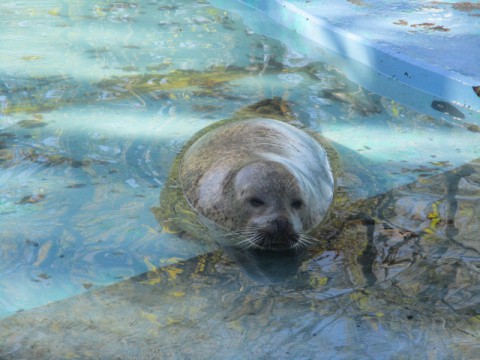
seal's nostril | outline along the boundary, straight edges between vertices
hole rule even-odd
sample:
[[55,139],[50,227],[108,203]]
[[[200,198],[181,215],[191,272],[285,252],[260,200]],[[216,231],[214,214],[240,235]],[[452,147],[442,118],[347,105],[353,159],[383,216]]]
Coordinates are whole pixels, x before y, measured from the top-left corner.
[[289,227],[289,221],[286,219],[282,217],[276,218],[274,222],[276,226],[278,232],[282,232],[286,231]]

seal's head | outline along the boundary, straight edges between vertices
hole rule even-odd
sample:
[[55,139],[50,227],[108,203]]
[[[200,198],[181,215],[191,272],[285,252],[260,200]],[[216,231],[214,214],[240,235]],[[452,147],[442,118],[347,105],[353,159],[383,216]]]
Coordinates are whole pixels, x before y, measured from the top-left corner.
[[179,180],[186,199],[200,214],[228,231],[224,245],[255,249],[282,250],[304,248],[314,239],[306,234],[319,224],[325,217],[333,197],[334,181],[326,152],[318,142],[302,130],[276,120],[257,118],[228,123],[208,132],[193,142],[184,153],[179,170]]

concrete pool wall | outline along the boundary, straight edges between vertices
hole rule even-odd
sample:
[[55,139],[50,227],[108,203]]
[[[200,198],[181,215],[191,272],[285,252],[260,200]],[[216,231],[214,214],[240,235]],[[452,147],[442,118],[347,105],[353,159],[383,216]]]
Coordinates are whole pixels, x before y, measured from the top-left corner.
[[[213,0],[212,4],[239,11],[245,11],[242,6],[259,11],[283,26],[318,44],[320,54],[324,48],[332,51],[348,59],[350,65],[341,68],[351,80],[372,91],[384,94],[403,102],[415,102],[417,90],[447,101],[461,108],[462,113],[469,122],[479,124],[480,98],[480,41],[480,29],[480,5],[476,3],[454,2],[438,2],[421,0],[413,1],[344,1],[332,3],[328,1],[282,0],[240,0],[226,4],[222,1]],[[273,34],[279,29],[262,29]],[[351,64],[351,60],[358,62],[357,66]],[[437,107],[433,109],[440,111],[446,110]],[[408,86],[408,90],[402,90],[402,86]],[[462,118],[451,113],[447,110],[447,114]],[[342,59],[333,59],[336,63]],[[372,76],[371,70],[377,74]]]

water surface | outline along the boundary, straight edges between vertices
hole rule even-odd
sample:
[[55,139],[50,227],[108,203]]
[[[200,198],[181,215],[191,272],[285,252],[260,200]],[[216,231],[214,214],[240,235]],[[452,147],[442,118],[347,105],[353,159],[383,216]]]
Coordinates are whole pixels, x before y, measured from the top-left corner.
[[[247,358],[267,356],[278,358],[472,358],[478,351],[479,322],[480,206],[479,134],[472,129],[453,125],[449,114],[428,115],[350,82],[336,64],[325,63],[280,40],[296,36],[280,29],[275,39],[254,32],[238,15],[216,8],[205,1],[64,2],[66,1],[4,1],[0,6],[2,52],[0,58],[0,314],[4,318],[0,338],[0,356],[45,358],[96,357],[148,358],[159,354],[173,358],[210,358],[214,348],[219,358]],[[149,208],[156,206],[174,156],[190,136],[203,127],[261,99],[277,96],[287,99],[300,123],[327,136],[347,160],[344,165],[358,180],[351,190],[352,199],[379,199],[375,224],[352,229],[369,232],[374,256],[366,264],[350,267],[342,254],[327,252],[297,266],[298,275],[272,285],[250,274],[210,246],[163,232]],[[262,273],[269,280],[277,268],[263,264]],[[38,307],[61,299],[68,299],[45,307]],[[51,344],[64,344],[54,350]]]

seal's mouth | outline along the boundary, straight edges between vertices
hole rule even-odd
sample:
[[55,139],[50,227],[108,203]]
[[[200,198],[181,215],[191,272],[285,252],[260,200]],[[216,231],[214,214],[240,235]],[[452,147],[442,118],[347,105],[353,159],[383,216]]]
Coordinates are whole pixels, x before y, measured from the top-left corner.
[[272,229],[255,227],[251,227],[236,231],[231,234],[231,243],[229,244],[247,250],[260,250],[283,251],[291,250],[296,252],[303,249],[306,249],[318,242],[318,239],[306,233],[298,232],[291,228],[286,231],[272,231]]
[[262,231],[257,231],[256,235],[249,239],[256,249],[281,251],[295,249],[299,243],[300,238],[298,234],[292,232],[284,233],[280,234],[276,233],[273,234],[268,232]]

